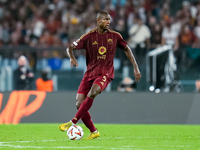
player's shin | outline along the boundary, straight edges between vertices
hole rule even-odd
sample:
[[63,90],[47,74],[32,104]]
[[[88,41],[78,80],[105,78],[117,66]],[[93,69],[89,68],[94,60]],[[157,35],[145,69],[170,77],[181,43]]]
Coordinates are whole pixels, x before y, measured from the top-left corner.
[[91,116],[89,112],[87,111],[83,117],[81,119],[85,125],[90,131],[91,133],[97,130],[94,125],[91,119]]
[[84,116],[87,111],[89,110],[93,103],[94,99],[93,99],[89,97],[87,97],[82,103],[80,106],[80,107],[77,112],[75,116],[71,121],[75,124],[77,123],[80,118]]

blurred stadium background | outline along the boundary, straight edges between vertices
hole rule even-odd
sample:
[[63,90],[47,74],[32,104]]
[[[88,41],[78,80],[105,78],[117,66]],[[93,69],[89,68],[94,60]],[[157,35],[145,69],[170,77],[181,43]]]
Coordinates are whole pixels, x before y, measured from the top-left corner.
[[[0,65],[1,69],[0,74],[0,92],[13,91],[13,77],[12,73],[17,67],[17,60],[20,55],[25,55],[29,63],[28,65],[35,75],[32,85],[32,90],[36,90],[35,81],[40,75],[41,70],[48,68],[49,74],[54,81],[54,91],[69,90],[76,90],[85,70],[85,58],[84,51],[75,51],[75,55],[79,63],[79,69],[70,69],[69,60],[66,55],[65,50],[72,42],[91,29],[95,27],[96,23],[96,13],[100,10],[105,10],[110,13],[112,18],[110,28],[121,33],[125,40],[130,41],[131,36],[129,32],[131,28],[136,22],[138,16],[148,28],[151,34],[149,39],[151,44],[145,46],[145,51],[139,59],[136,57],[142,73],[142,79],[135,87],[135,91],[149,91],[149,86],[154,85],[154,89],[159,88],[162,93],[166,87],[166,80],[165,75],[159,75],[159,67],[157,67],[156,79],[152,81],[155,75],[151,66],[152,61],[146,62],[147,53],[166,44],[161,41],[164,36],[164,29],[170,24],[172,29],[175,34],[179,44],[178,50],[178,54],[175,54],[177,68],[174,74],[178,77],[173,79],[177,81],[174,86],[178,85],[178,90],[171,89],[171,91],[182,92],[192,92],[196,91],[195,82],[199,77],[200,65],[199,67],[200,53],[200,1],[194,0],[187,1],[177,0],[111,0],[45,0],[18,0],[14,1],[6,0],[0,0]],[[133,78],[133,71],[122,50],[117,50],[114,64],[115,68],[115,79],[106,91],[117,91],[117,87],[124,78],[128,76]],[[158,56],[156,64],[162,68],[167,61],[161,62]],[[168,55],[163,55],[160,59],[164,57],[168,59]],[[155,26],[159,26],[157,31]],[[176,53],[172,48],[172,52]]]
[[[200,113],[200,64],[200,0],[190,0],[186,1],[180,0],[0,0],[0,136],[0,149],[34,149],[38,148],[43,149],[129,149],[199,149]],[[115,78],[105,91],[96,98],[95,103],[90,110],[94,122],[101,134],[99,140],[73,142],[67,139],[66,133],[62,133],[57,129],[60,123],[70,120],[76,112],[75,99],[77,89],[86,69],[84,50],[74,52],[79,64],[79,68],[71,68],[65,49],[75,40],[96,26],[96,13],[100,10],[106,10],[112,16],[110,29],[118,31],[132,48],[142,74],[142,79],[137,84],[133,82],[133,70],[123,51],[118,49],[114,60]],[[25,91],[17,91],[14,87],[14,72],[18,66],[17,60],[22,55],[27,56],[28,66],[35,75],[31,83],[31,90]],[[52,79],[54,83],[53,92],[37,91],[35,83],[40,76],[42,70],[48,71],[48,77]],[[131,33],[138,21],[142,23],[147,32],[143,32],[137,35],[140,43],[134,45],[133,41],[134,37]],[[84,128],[85,136],[90,133],[83,124],[79,124]],[[138,53],[138,48],[144,52]],[[130,88],[124,88],[127,84]]]

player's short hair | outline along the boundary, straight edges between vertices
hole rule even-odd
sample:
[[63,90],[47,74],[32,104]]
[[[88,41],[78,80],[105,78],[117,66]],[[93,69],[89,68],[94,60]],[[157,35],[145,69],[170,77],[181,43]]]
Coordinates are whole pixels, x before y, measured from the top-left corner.
[[109,15],[109,13],[105,11],[102,10],[98,12],[97,15],[96,19],[100,19],[98,18],[104,15]]

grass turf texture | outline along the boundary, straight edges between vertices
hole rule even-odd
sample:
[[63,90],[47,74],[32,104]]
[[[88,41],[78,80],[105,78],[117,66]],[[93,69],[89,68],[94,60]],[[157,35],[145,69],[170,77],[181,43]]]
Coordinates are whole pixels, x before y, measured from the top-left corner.
[[89,130],[82,124],[78,124],[83,128],[84,132],[84,136],[82,140],[74,141],[69,140],[65,132],[61,132],[58,128],[59,124],[28,124],[6,125],[2,124],[4,125],[0,125],[0,149],[10,150],[27,149],[29,150],[34,149],[47,150],[64,149],[68,149],[72,150],[74,149],[97,150],[95,149],[102,150],[116,149],[125,150],[189,150],[200,150],[200,126],[194,125],[152,125],[112,124],[95,124],[100,132],[100,136],[98,139],[90,140],[84,140],[89,134]]

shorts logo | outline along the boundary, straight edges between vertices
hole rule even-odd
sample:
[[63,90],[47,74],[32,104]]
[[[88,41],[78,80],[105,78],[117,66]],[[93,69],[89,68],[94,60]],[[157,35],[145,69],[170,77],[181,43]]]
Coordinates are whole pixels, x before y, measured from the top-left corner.
[[97,45],[98,44],[95,40],[92,45]]
[[110,45],[113,43],[113,40],[109,38],[107,41]]
[[104,82],[100,82],[102,85],[103,87],[104,83]]
[[101,46],[98,51],[100,53],[98,54],[104,55],[102,54],[106,53],[106,48],[103,46]]

